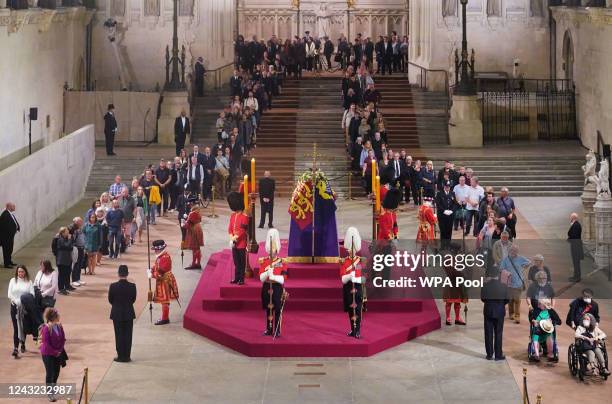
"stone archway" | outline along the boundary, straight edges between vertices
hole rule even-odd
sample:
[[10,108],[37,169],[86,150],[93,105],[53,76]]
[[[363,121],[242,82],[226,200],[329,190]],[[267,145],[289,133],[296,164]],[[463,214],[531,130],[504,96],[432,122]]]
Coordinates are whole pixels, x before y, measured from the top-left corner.
[[565,32],[563,42],[563,49],[562,53],[563,61],[564,78],[573,81],[574,65],[574,46],[572,38],[569,30]]

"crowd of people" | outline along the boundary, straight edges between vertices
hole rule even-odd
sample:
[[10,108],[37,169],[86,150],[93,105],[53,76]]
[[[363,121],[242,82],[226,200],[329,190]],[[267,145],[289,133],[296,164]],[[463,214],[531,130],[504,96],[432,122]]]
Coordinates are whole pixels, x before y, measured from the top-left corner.
[[265,64],[274,66],[277,72],[283,72],[290,76],[301,78],[303,70],[309,71],[334,70],[334,63],[344,71],[349,65],[356,69],[363,64],[372,70],[376,66],[376,74],[406,73],[408,66],[408,54],[409,42],[407,36],[400,37],[394,30],[390,35],[380,36],[375,43],[370,37],[364,37],[359,32],[352,42],[342,34],[335,42],[327,36],[321,37],[311,35],[309,31],[305,31],[304,37],[296,36],[283,40],[274,35],[267,41],[258,39],[255,34],[249,42],[240,34],[235,42],[235,63],[237,68],[242,68],[252,73],[257,65]]

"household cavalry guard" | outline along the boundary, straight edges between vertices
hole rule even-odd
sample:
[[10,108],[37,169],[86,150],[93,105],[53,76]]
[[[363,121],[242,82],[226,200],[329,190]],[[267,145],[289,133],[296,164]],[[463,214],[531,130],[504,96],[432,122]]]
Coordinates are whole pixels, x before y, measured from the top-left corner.
[[348,313],[351,330],[347,335],[357,339],[361,338],[360,334],[364,297],[365,280],[362,273],[362,258],[357,254],[361,248],[361,238],[357,229],[353,227],[349,227],[344,238],[344,246],[348,252],[348,256],[340,259],[340,276],[343,286],[343,303],[344,311]]
[[244,285],[244,281],[247,259],[247,243],[249,222],[249,218],[244,212],[245,207],[242,193],[232,192],[227,197],[229,207],[233,212],[230,218],[228,230],[230,241],[230,246],[232,249],[232,255],[235,268],[234,274],[234,278],[231,283],[240,285]]
[[154,278],[156,282],[155,293],[153,298],[153,302],[161,304],[162,308],[162,318],[156,322],[155,325],[163,325],[169,323],[169,313],[170,303],[173,299],[178,301],[179,297],[178,289],[176,280],[172,272],[172,260],[170,255],[166,249],[166,243],[162,240],[155,240],[152,244],[152,249],[156,252],[157,256],[153,268],[146,271],[149,279]]
[[281,333],[283,307],[287,296],[284,287],[285,280],[287,279],[287,266],[278,255],[280,248],[280,238],[278,230],[274,229],[269,229],[266,239],[265,246],[268,256],[260,258],[259,267],[259,276],[262,283],[261,295],[262,307],[266,312],[266,328],[263,335],[267,336],[280,337]]

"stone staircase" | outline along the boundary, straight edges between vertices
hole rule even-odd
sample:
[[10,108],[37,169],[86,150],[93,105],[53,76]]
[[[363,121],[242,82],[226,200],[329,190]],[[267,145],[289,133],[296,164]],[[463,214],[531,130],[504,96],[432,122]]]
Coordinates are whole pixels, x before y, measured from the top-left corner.
[[221,87],[223,88],[207,90],[204,97],[195,97],[192,109],[192,134],[191,143],[203,146],[211,146],[216,143],[217,139],[216,130],[216,121],[220,113],[229,102],[230,98],[230,93],[229,86]]
[[118,156],[106,156],[104,147],[97,147],[95,160],[91,170],[84,197],[93,199],[100,196],[103,192],[108,191],[110,186],[113,182],[116,175],[121,175],[123,183],[129,186],[133,177],[142,175],[146,166],[150,164],[157,165],[162,157],[167,160],[174,158],[175,150],[173,146],[160,146],[152,144],[147,146],[141,145],[124,146],[114,148]]
[[289,196],[293,192],[296,177],[311,167],[313,143],[317,143],[321,156],[318,160],[318,165],[332,181],[332,185],[340,197],[348,192],[348,164],[341,127],[342,110],[340,92],[340,79],[336,77],[305,77],[300,80],[286,80],[282,95],[273,101],[273,109],[263,115],[257,137],[257,148],[251,153],[257,162],[257,177],[262,176],[264,170],[270,170],[277,183],[277,196]]

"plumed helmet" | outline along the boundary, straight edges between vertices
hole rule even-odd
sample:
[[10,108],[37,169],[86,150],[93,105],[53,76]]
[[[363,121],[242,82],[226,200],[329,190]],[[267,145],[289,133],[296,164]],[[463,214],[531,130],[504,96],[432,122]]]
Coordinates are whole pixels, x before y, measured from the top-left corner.
[[243,195],[237,192],[232,192],[228,195],[227,199],[230,209],[235,212],[244,210],[245,208],[244,204]]
[[354,227],[349,227],[346,232],[344,239],[344,246],[348,252],[356,254],[361,248],[362,241],[358,230]]
[[278,230],[273,228],[268,231],[266,238],[265,245],[266,253],[271,254],[272,252],[277,253],[279,252],[281,245],[280,240],[280,236]]
[[397,209],[401,200],[401,193],[398,189],[394,188],[391,188],[387,193],[385,196],[383,203],[382,201],[382,206],[383,208],[392,210]]

